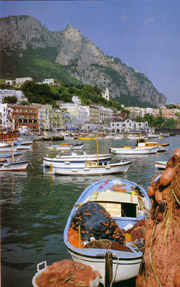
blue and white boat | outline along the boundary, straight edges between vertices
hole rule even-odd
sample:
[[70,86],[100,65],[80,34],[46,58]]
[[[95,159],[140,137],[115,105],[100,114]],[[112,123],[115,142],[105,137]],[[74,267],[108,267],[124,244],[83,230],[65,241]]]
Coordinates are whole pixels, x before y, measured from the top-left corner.
[[[82,207],[86,204],[95,204],[100,205],[102,209],[104,208],[121,230],[126,231],[140,221],[148,216],[151,204],[150,200],[145,190],[140,186],[133,182],[123,179],[113,178],[115,179],[106,179],[100,180],[92,184],[84,190],[74,205],[67,221],[64,232],[64,242],[68,250],[70,257],[74,260],[89,265],[100,272],[101,276],[100,283],[105,284],[106,273],[105,272],[105,260],[107,251],[112,252],[112,268],[113,278],[111,283],[126,280],[135,277],[138,273],[143,254],[142,250],[136,247],[131,240],[125,240],[123,244],[127,247],[128,251],[126,249],[116,250],[97,248],[98,247],[90,248],[86,248],[87,244],[93,239],[98,240],[101,238],[101,232],[100,234],[101,224],[107,227],[107,224],[101,222],[101,216],[99,216],[99,220],[91,220],[92,210],[86,209],[87,215],[89,217],[86,225],[80,221],[85,217],[85,213],[81,213]],[[70,232],[73,228],[78,232],[78,247],[71,242]],[[92,234],[88,237],[87,226],[93,226],[88,224],[90,221],[96,223],[96,232],[98,232],[98,238],[95,234],[94,229],[90,227],[92,231],[94,238],[90,237]],[[78,222],[79,227],[77,231],[77,223],[75,226],[75,221]],[[109,230],[105,230],[105,234],[109,234]],[[103,234],[101,239],[105,238]]]
[[22,155],[22,153],[20,152],[14,152],[13,154],[11,153],[6,153],[0,154],[0,160],[1,164],[3,162],[11,162],[12,160],[12,156],[13,158],[13,160],[18,161],[19,161]]
[[43,166],[48,167],[49,167],[52,165],[54,167],[71,167],[84,166],[86,161],[97,162],[98,159],[99,161],[99,163],[108,162],[112,157],[113,156],[109,153],[110,154],[99,154],[97,157],[97,154],[88,154],[84,151],[81,153],[72,152],[72,153],[67,155],[61,154],[57,154],[56,157],[51,158],[49,157],[43,157]]

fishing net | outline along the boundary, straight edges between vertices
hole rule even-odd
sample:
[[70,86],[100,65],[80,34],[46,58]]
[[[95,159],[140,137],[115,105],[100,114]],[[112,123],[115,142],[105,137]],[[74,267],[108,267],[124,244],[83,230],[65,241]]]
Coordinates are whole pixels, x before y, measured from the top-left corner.
[[136,287],[180,287],[180,157],[176,157],[173,155],[169,160],[166,168],[162,175],[166,173],[168,168],[173,169],[173,173],[172,181],[167,185],[163,185],[161,177],[156,175],[152,180],[151,185],[155,194],[152,193],[152,206],[149,219],[145,220],[145,235],[144,233],[145,242],[144,255],[136,282]]
[[106,210],[104,207],[97,203],[92,201],[90,201],[83,204],[83,205],[79,207],[78,211],[72,221],[71,227],[78,232],[80,226],[81,232],[81,239],[84,241],[89,241],[92,236],[93,238],[97,240],[101,239],[116,240],[123,244],[124,242],[125,236],[124,238],[124,233],[118,226],[111,216]]
[[54,262],[51,266],[47,266],[46,270],[37,275],[36,281],[37,287],[78,287],[76,286],[86,287],[91,286],[91,284],[98,276],[100,279],[100,275],[98,271],[94,271],[91,267],[84,264],[67,259],[58,262]]
[[126,246],[121,244],[118,242],[113,242],[109,240],[105,239],[101,239],[103,240],[93,240],[89,242],[85,245],[85,248],[93,248],[104,249],[117,250],[121,251],[132,252],[132,250]]

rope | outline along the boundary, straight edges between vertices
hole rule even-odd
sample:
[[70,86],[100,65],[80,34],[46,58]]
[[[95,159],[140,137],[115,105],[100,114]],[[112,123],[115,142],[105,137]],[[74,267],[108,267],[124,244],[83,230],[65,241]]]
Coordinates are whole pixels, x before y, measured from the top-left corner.
[[119,256],[118,258],[117,254],[113,253],[113,256],[117,257],[117,262],[116,267],[113,278],[111,282],[110,287],[112,287],[112,285],[115,280],[117,272],[117,270],[119,262]]
[[180,204],[180,202],[177,197],[173,189],[172,188],[172,192],[175,199],[178,204]]
[[154,265],[153,265],[151,252],[152,242],[154,231],[155,233],[156,223],[153,228],[151,239],[151,242],[149,250],[149,257],[151,266],[157,281],[160,287],[162,287],[161,283],[160,282],[159,278],[156,272]]

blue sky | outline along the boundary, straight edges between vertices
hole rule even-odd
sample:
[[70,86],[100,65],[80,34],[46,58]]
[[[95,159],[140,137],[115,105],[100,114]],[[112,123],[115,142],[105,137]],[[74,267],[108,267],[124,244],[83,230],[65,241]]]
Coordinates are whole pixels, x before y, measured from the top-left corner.
[[145,74],[152,82],[156,89],[167,97],[167,103],[180,103],[180,0],[118,0],[114,1],[106,0],[104,1],[0,1],[0,17],[15,15],[30,15],[35,17],[51,31],[56,31],[63,30],[68,23],[77,29],[103,51],[107,55],[120,58],[122,62],[140,72]]

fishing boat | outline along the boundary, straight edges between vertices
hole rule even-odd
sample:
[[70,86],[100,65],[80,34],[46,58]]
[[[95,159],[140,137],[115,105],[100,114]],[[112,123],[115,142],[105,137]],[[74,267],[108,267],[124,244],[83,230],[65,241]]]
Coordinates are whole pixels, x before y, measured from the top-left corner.
[[109,153],[110,154],[99,154],[99,156],[97,159],[97,154],[88,154],[84,151],[81,153],[72,152],[71,154],[67,155],[57,154],[56,157],[52,158],[48,157],[43,157],[43,166],[48,167],[51,165],[54,167],[70,166],[73,167],[78,165],[79,166],[84,166],[84,165],[86,161],[97,162],[98,158],[100,163],[109,161],[112,157],[113,156]]
[[141,147],[126,146],[123,146],[115,148],[110,147],[110,149],[109,149],[111,153],[115,154],[126,155],[140,155],[155,154],[157,153],[158,147],[149,147],[143,148],[145,147],[139,148]]
[[[71,211],[64,230],[64,242],[73,261],[77,261],[86,264],[99,271],[101,276],[100,282],[105,286],[106,270],[106,258],[107,252],[111,252],[112,256],[112,265],[110,269],[112,270],[112,278],[111,287],[113,282],[117,282],[133,278],[137,275],[143,255],[142,250],[138,248],[136,240],[132,240],[132,233],[128,233],[129,228],[134,228],[137,224],[148,216],[151,204],[146,192],[142,187],[133,182],[123,179],[113,178],[115,179],[104,179],[93,183],[82,192]],[[119,245],[118,241],[124,247],[116,249]],[[116,243],[114,248],[112,238]],[[119,231],[119,236],[115,236]],[[103,243],[105,247],[101,247]],[[124,233],[123,237],[121,231]]]
[[86,162],[81,165],[77,165],[73,167],[69,166],[65,167],[51,167],[51,173],[62,175],[66,175],[77,176],[81,175],[86,176],[103,175],[119,173],[127,173],[129,167],[131,163],[131,161],[123,161],[115,163],[106,162],[104,161],[100,163],[99,160],[99,150],[98,137],[98,133],[97,135],[97,142],[96,140],[97,146],[97,162],[91,161],[84,161]]
[[11,160],[8,161],[10,162],[1,162],[0,165],[0,172],[12,171],[19,172],[25,172],[27,167],[29,163],[29,161],[14,161],[14,153],[16,156],[16,152],[15,154],[13,148],[14,147],[12,143],[11,146]]
[[12,150],[12,144],[13,146],[13,150],[16,151],[17,150],[17,146],[13,143],[10,142],[10,143],[3,140],[4,141],[0,141],[0,152],[8,152]]
[[170,145],[169,143],[165,143],[151,142],[153,141],[149,142],[144,138],[141,138],[137,139],[136,147],[137,146],[139,148],[145,147],[143,148],[150,147],[158,147],[157,153],[158,152],[166,152],[168,150],[168,146]]
[[17,150],[30,150],[32,147],[32,141],[24,140],[17,140],[19,141],[15,141],[15,143],[17,146]]
[[0,172],[14,171],[17,172],[25,172],[27,167],[29,163],[29,161],[22,161],[20,162],[15,162],[1,163],[0,166]]
[[17,139],[19,136],[19,132],[16,130],[14,130],[10,128],[0,128],[0,140],[6,140]]
[[159,169],[160,170],[164,170],[165,169],[167,165],[167,161],[156,161],[155,164],[155,168]]
[[78,165],[71,167],[72,166],[62,167],[52,167],[51,173],[59,175],[81,176],[80,175],[86,176],[105,175],[119,173],[123,173],[123,174],[127,173],[129,167],[131,163],[131,161],[121,161],[117,163],[101,162],[103,163],[88,161],[86,161],[82,166]]
[[67,150],[73,150],[82,149],[83,147],[83,143],[75,143],[71,144],[67,143],[62,143],[64,144],[56,145],[47,145],[46,148],[48,148],[50,150],[62,151]]

